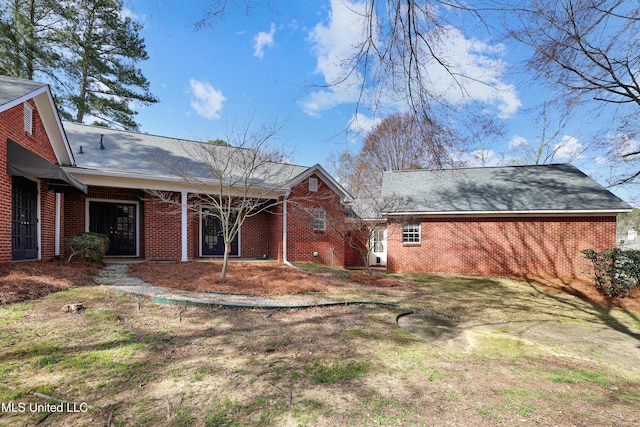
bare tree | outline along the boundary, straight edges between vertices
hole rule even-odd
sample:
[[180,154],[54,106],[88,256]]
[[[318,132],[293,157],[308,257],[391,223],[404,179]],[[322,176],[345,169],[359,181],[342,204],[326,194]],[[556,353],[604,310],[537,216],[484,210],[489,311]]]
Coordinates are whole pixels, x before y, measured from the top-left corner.
[[344,152],[334,159],[334,167],[341,182],[357,199],[364,193],[373,196],[376,188],[382,184],[382,175],[384,171],[401,170],[428,168],[432,169],[447,165],[455,164],[454,159],[461,150],[462,140],[458,138],[453,130],[431,119],[426,124],[422,123],[409,112],[392,114],[383,119],[367,136],[360,151],[356,154]]
[[577,137],[570,136],[565,133],[569,123],[574,117],[574,105],[566,105],[562,108],[556,108],[552,102],[546,101],[541,105],[526,112],[532,117],[532,121],[536,126],[538,132],[530,141],[522,137],[511,141],[505,153],[505,159],[507,164],[550,164],[558,161],[569,162],[583,158],[588,150],[592,148],[593,144],[580,142]]
[[[256,131],[252,131],[250,123],[240,129],[233,129],[227,137],[225,145],[218,142],[208,143],[183,143],[181,147],[187,160],[179,162],[172,158],[159,159],[164,166],[188,184],[189,196],[188,208],[193,212],[200,212],[201,207],[208,206],[207,215],[219,221],[225,248],[223,256],[223,266],[220,278],[221,283],[226,280],[229,256],[232,244],[242,226],[248,218],[272,209],[283,201],[288,183],[300,172],[300,168],[283,162],[284,158],[281,151],[273,148],[269,145],[282,126],[275,124],[262,126]],[[174,194],[151,190],[150,193],[166,202],[177,206],[181,202],[175,199]]]
[[357,251],[360,255],[369,275],[373,274],[369,261],[371,253],[378,250],[374,245],[384,245],[392,236],[387,234],[385,239],[378,233],[386,233],[387,214],[405,211],[411,200],[400,197],[363,197],[353,200],[349,208],[349,213],[346,227],[330,223],[332,231],[351,248]]
[[[428,0],[424,1],[374,0],[351,1],[333,2],[351,12],[354,39],[349,48],[344,47],[343,57],[328,58],[337,71],[325,75],[325,82],[313,86],[348,92],[356,97],[356,113],[366,107],[376,116],[387,114],[389,109],[409,111],[425,135],[432,131],[432,121],[437,116],[440,123],[454,123],[460,134],[463,129],[471,135],[480,131],[500,132],[500,127],[492,124],[494,118],[480,104],[485,106],[512,89],[501,83],[493,72],[504,67],[498,61],[484,67],[483,72],[473,73],[484,66],[467,67],[464,60],[446,47],[454,44],[456,48],[475,44],[462,36],[456,25],[463,22],[467,25],[486,29],[487,39],[490,39],[490,33],[478,9],[461,0]],[[218,19],[223,19],[229,9],[244,9],[249,13],[260,5],[254,0],[210,0],[210,7],[199,23],[199,27],[211,25]],[[431,158],[436,163],[445,163],[456,159],[443,143],[446,139],[431,139],[431,150],[439,153]],[[267,7],[277,9],[278,0],[272,0]],[[490,51],[493,46],[489,42],[485,50]],[[458,37],[460,41],[452,44],[451,40]],[[474,96],[479,92],[484,94],[479,97]],[[478,103],[474,99],[484,99]]]
[[[521,27],[511,33],[514,38],[530,46],[534,52],[527,65],[540,77],[555,84],[562,98],[573,102],[577,99],[614,110],[615,121],[620,124],[618,132],[626,136],[624,140],[634,139],[640,132],[637,117],[640,105],[640,82],[637,71],[640,67],[640,40],[637,35],[640,31],[640,7],[638,3],[621,0],[566,0],[559,2],[552,0],[529,0],[522,3],[521,14]],[[616,146],[612,151],[626,159],[640,154],[640,149],[636,146],[623,153]],[[619,179],[617,183],[627,183],[640,176],[640,171]],[[611,130],[611,119],[604,124]]]

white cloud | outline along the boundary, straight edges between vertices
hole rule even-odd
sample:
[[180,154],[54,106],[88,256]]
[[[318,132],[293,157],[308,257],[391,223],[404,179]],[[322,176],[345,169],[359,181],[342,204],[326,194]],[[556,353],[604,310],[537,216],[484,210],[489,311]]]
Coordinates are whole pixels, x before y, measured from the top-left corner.
[[[636,139],[629,136],[625,134],[619,134],[608,138],[615,142],[613,153],[618,157],[624,157],[629,154],[638,152],[640,149],[640,143]],[[635,159],[638,157],[637,155],[627,156],[627,159]]]
[[581,144],[577,138],[571,136],[565,135],[555,146],[553,150],[554,152],[554,159],[562,161],[569,161],[579,159],[583,157],[582,152],[584,151],[584,147],[582,143]]
[[521,136],[516,135],[509,141],[508,145],[508,149],[511,150],[517,149],[521,147],[529,145],[527,139]]
[[331,86],[327,89],[313,92],[303,103],[304,112],[312,116],[317,116],[322,111],[344,103],[353,103],[358,101],[361,77],[356,73],[349,74],[350,66],[348,62],[357,52],[356,44],[361,40],[364,23],[365,2],[350,2],[346,0],[332,0],[328,24],[319,23],[310,31],[309,40],[312,44],[317,63],[315,72],[322,75],[326,84]]
[[380,123],[382,119],[365,116],[366,115],[359,113],[354,114],[349,122],[349,130],[362,134],[368,134]]
[[498,166],[502,164],[502,158],[496,154],[494,150],[486,149],[479,149],[473,150],[470,154],[470,158],[467,163],[471,166],[480,166],[485,167],[494,166]]
[[120,10],[119,14],[121,19],[124,19],[129,18],[134,21],[140,21],[141,17],[133,12],[133,11],[125,7],[124,7]]
[[262,59],[264,55],[264,47],[271,47],[274,45],[275,25],[274,23],[271,23],[269,32],[259,32],[254,38],[254,56]]
[[[468,39],[457,29],[452,26],[445,26],[426,36],[431,39],[430,48],[439,61],[432,59],[432,53],[425,48],[419,55],[424,59],[423,74],[429,80],[421,82],[437,97],[455,105],[471,100],[480,102],[494,108],[499,119],[513,116],[521,106],[515,86],[506,82],[504,76],[507,64],[501,59],[507,49],[502,45],[489,44],[477,39]],[[328,23],[318,23],[308,35],[317,61],[316,72],[322,75],[329,88],[313,92],[303,103],[305,112],[316,117],[322,111],[344,103],[366,102],[368,93],[375,88],[368,88],[363,95],[360,91],[363,76],[352,69],[350,61],[358,52],[358,44],[363,40],[364,20],[366,16],[366,1],[332,0]],[[397,104],[398,100],[403,98],[403,94],[388,88],[379,101],[387,107]],[[378,82],[377,90],[383,90]],[[378,34],[375,28],[372,34]],[[447,64],[446,69],[441,63]]]
[[191,101],[191,107],[195,110],[198,115],[208,119],[220,119],[220,113],[227,98],[223,96],[222,92],[217,90],[208,83],[192,79],[190,81],[190,86],[193,97]]
[[[496,47],[475,39],[467,39],[458,29],[451,26],[441,27],[438,34],[433,36],[431,45],[435,56],[442,62],[448,65],[446,69],[433,59],[425,62],[424,68],[425,74],[429,76],[429,83],[435,93],[452,104],[458,104],[470,99],[496,107],[498,111],[498,118],[508,118],[514,115],[521,106],[515,86],[504,81],[504,76],[507,65],[501,58],[505,50],[500,44]],[[431,58],[426,51],[423,57]]]

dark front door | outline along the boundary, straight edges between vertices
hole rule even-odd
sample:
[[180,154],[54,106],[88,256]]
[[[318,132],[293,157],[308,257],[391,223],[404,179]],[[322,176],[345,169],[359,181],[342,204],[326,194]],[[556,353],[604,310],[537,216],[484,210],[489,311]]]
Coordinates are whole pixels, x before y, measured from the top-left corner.
[[[223,256],[225,248],[221,220],[213,215],[214,210],[210,208],[202,208],[202,256]],[[232,241],[230,255],[238,256],[238,235],[236,235],[235,239]]]
[[89,207],[89,227],[90,231],[104,234],[109,237],[109,246],[105,255],[137,255],[136,246],[136,204],[104,202],[90,202]]
[[37,222],[37,204],[38,192],[37,183],[15,175],[12,179],[12,259],[17,260],[38,259]]

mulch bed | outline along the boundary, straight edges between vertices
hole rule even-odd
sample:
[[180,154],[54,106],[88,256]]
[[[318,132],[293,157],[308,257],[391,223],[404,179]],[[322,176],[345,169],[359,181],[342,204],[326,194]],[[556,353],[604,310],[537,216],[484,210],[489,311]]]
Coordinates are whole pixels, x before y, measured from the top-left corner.
[[104,266],[100,264],[84,262],[74,262],[68,264],[64,261],[30,261],[26,262],[0,263],[0,305],[25,301],[42,297],[52,292],[68,289],[72,287],[92,285],[92,278]]
[[145,263],[130,265],[129,274],[154,285],[201,292],[219,292],[264,295],[290,295],[317,292],[327,292],[327,286],[325,282],[309,274],[278,263],[230,263],[227,274],[227,280],[223,283],[219,282],[222,266],[222,262],[193,262],[189,263]]

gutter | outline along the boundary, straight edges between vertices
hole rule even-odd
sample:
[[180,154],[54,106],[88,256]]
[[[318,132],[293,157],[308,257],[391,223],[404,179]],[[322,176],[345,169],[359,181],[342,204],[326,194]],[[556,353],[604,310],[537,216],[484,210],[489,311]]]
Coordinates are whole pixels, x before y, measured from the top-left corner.
[[552,210],[530,211],[457,211],[444,212],[440,211],[406,212],[390,212],[385,214],[390,217],[395,216],[448,216],[452,217],[467,216],[529,216],[556,216],[560,215],[567,216],[574,215],[589,216],[612,215],[622,213],[627,213],[632,211],[632,209],[607,209],[605,210]]

